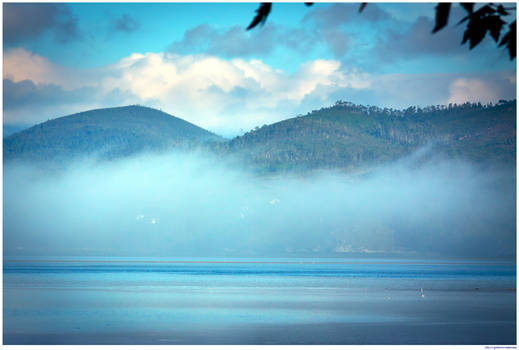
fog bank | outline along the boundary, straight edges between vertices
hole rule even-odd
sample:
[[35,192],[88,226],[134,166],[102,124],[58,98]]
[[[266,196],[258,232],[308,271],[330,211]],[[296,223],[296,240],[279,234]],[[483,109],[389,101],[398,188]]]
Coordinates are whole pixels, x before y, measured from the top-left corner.
[[509,258],[515,255],[515,169],[484,170],[464,161],[434,159],[420,165],[409,159],[356,176],[330,171],[312,175],[284,175],[260,177],[208,157],[195,154],[148,155],[123,160],[99,163],[92,160],[77,162],[59,171],[49,172],[30,164],[4,164],[4,256],[190,256],[194,257],[215,256],[297,256],[346,257],[356,254],[375,255],[410,254],[417,257],[433,256]]

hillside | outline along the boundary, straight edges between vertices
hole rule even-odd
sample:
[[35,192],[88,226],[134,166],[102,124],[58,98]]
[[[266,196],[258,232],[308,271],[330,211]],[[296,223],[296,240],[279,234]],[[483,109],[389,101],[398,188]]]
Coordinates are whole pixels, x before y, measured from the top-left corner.
[[502,102],[497,105],[465,104],[457,106],[439,106],[422,109],[410,108],[406,110],[394,110],[360,106],[340,101],[334,106],[313,111],[306,115],[286,120],[256,129],[230,141],[221,152],[231,152],[259,167],[273,171],[286,169],[345,168],[354,168],[376,164],[398,159],[426,145],[433,145],[436,154],[467,159],[478,162],[494,162],[515,164],[516,126],[516,101]]
[[56,160],[94,154],[106,159],[129,155],[145,150],[156,151],[164,150],[174,147],[187,147],[209,141],[221,141],[221,138],[195,125],[152,108],[138,106],[114,107],[83,112],[47,121],[7,137],[3,141],[3,150],[4,160],[17,159],[44,160]]
[[200,146],[219,155],[222,159],[230,156],[242,165],[264,172],[339,168],[347,170],[360,169],[396,160],[410,154],[424,146],[432,147],[432,154],[440,154],[450,158],[456,157],[487,164],[496,163],[515,164],[516,126],[516,101],[502,101],[496,105],[470,104],[428,107],[423,109],[412,108],[397,110],[361,106],[339,101],[333,106],[313,111],[307,115],[289,119],[256,129],[230,140],[226,140],[183,120],[151,108],[133,106],[93,110],[51,120],[4,138],[4,159],[54,160],[69,159],[75,156],[96,155],[104,159],[112,159],[148,150],[159,151],[175,148],[189,149]]

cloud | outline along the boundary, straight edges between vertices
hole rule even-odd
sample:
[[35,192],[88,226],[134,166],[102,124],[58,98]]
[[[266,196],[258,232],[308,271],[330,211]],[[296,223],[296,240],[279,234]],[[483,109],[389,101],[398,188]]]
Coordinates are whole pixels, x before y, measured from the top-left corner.
[[453,103],[461,103],[468,100],[473,101],[482,101],[486,102],[495,100],[496,95],[485,83],[483,80],[477,79],[471,79],[459,78],[454,81],[450,86],[450,96],[449,101]]
[[440,74],[436,73],[420,74],[380,74],[371,76],[372,83],[369,89],[359,90],[352,89],[338,90],[330,95],[330,99],[350,100],[355,103],[368,104],[401,109],[416,105],[421,106],[455,103],[464,103],[468,101],[485,103],[496,102],[500,99],[514,99],[516,94],[515,71],[502,71],[493,73],[446,73]]
[[[187,30],[182,39],[172,42],[168,51],[179,54],[197,54],[201,53],[229,58],[263,57],[280,53],[287,49],[300,54],[338,59],[371,70],[382,71],[381,65],[386,68],[393,61],[408,61],[413,59],[446,56],[464,58],[469,55],[468,47],[460,45],[465,27],[452,24],[463,17],[464,13],[460,6],[453,7],[451,15],[451,24],[436,34],[432,34],[434,10],[430,5],[420,7],[422,12],[431,16],[418,16],[413,5],[400,5],[397,12],[401,12],[398,18],[388,12],[389,8],[370,3],[363,12],[359,13],[359,4],[349,3],[341,3],[324,6],[317,6],[309,10],[297,28],[269,21],[264,27],[246,32],[241,26],[221,27],[205,24]],[[478,48],[480,56],[479,60],[497,60],[496,51],[501,61],[506,53],[485,40]],[[405,17],[406,10],[411,13]],[[423,71],[428,71],[424,66]]]
[[47,84],[53,84],[60,85],[66,88],[75,88],[86,85],[91,85],[96,78],[95,73],[91,70],[78,70],[71,68],[67,68],[52,62],[46,58],[28,51],[22,48],[15,48],[4,51],[3,64],[3,78],[7,78],[14,82],[19,82],[25,80],[30,80],[36,84],[42,83]]
[[[111,90],[116,87],[125,86],[130,92],[144,101],[154,98],[158,99],[165,108],[175,115],[188,117],[191,121],[203,126],[213,128],[221,124],[245,124],[250,128],[260,123],[271,122],[280,118],[280,113],[289,113],[290,107],[296,106],[308,95],[316,95],[326,99],[324,90],[350,86],[355,88],[366,86],[365,77],[356,71],[348,72],[343,71],[339,62],[331,60],[316,60],[302,64],[293,75],[273,68],[258,60],[246,60],[240,59],[226,60],[207,55],[192,55],[182,56],[168,53],[158,54],[149,53],[144,55],[134,55],[123,60],[113,68],[121,73],[104,81],[103,87]],[[238,120],[232,119],[239,116]]]
[[429,105],[444,104],[447,99],[448,93],[448,87],[451,81],[456,78],[456,75],[448,74],[383,74],[378,77],[376,86],[374,88],[374,92],[378,101],[385,106],[389,106],[399,108],[405,108],[412,105],[419,105],[424,106]]
[[24,41],[37,39],[45,33],[52,33],[55,40],[59,43],[66,43],[70,41],[78,39],[80,35],[78,27],[78,20],[67,5],[56,3],[3,3],[3,36],[5,44],[11,45],[19,43]]
[[[87,70],[65,68],[24,50],[9,50],[4,59],[4,120],[14,123],[25,121],[39,122],[60,114],[65,115],[88,109],[131,104],[140,104],[162,109],[169,113],[226,136],[235,136],[240,129],[247,130],[259,125],[272,123],[332,104],[338,100],[396,108],[406,108],[411,105],[432,105],[481,99],[482,102],[513,98],[515,94],[515,72],[509,71],[492,74],[473,73],[469,74],[370,74],[354,67],[349,67],[337,60],[311,60],[299,65],[293,72],[287,72],[273,67],[257,59],[225,59],[212,55],[182,55],[170,53],[157,53],[133,54],[111,65]],[[470,83],[483,81],[471,88]]]
[[[459,65],[461,60],[470,60],[465,67],[502,66],[510,60],[506,56],[506,51],[498,48],[491,39],[486,39],[473,51],[469,50],[468,45],[461,45],[466,23],[457,26],[458,21],[466,15],[465,10],[459,6],[452,6],[449,25],[437,33],[433,34],[435,8],[429,4],[417,7],[413,4],[375,4],[370,2],[362,13],[358,12],[359,4],[344,3],[321,7],[314,7],[304,18],[302,24],[313,47],[333,55],[337,59],[360,67],[371,72],[386,72],[396,65],[410,62],[415,70],[418,66],[423,73],[428,72],[441,66],[445,70],[446,65]],[[436,63],[429,62],[439,57],[443,59]]]
[[330,6],[321,8],[316,8],[312,10],[304,17],[303,22],[307,21],[311,21],[315,22],[317,26],[325,26],[329,28],[333,27],[337,28],[347,25],[353,21],[358,22],[362,22],[366,21],[371,22],[377,22],[392,19],[391,15],[373,3],[368,4],[363,11],[364,12],[359,13],[359,8],[360,4],[356,3],[337,3]]
[[34,106],[49,105],[54,105],[57,103],[76,103],[83,100],[93,93],[92,88],[85,87],[70,91],[64,90],[61,86],[53,84],[36,84],[30,80],[24,80],[16,83],[8,79],[3,79],[3,93],[4,109],[12,109],[21,107],[30,104]]
[[168,50],[173,53],[184,54],[202,53],[232,58],[237,57],[263,56],[272,53],[276,48],[281,46],[292,50],[301,52],[307,50],[311,47],[313,38],[305,30],[288,28],[271,23],[268,23],[259,30],[247,31],[237,25],[229,28],[220,28],[206,24],[200,25],[186,31],[182,39],[174,42],[170,45]]
[[448,102],[461,104],[468,101],[485,103],[498,101],[500,99],[512,99],[516,97],[516,92],[515,75],[502,73],[482,78],[461,77],[453,81],[449,87],[449,97]]
[[[163,109],[175,115],[205,127],[218,129],[245,128],[279,120],[291,115],[296,107],[311,96],[315,107],[328,103],[327,96],[330,91],[342,88],[366,88],[370,84],[368,75],[358,71],[345,69],[337,60],[319,60],[309,61],[299,66],[294,73],[288,73],[270,66],[259,60],[232,59],[228,60],[209,55],[180,55],[169,53],[133,54],[112,65],[90,70],[71,70],[55,64],[44,58],[22,49],[6,51],[4,62],[5,96],[7,102],[4,107],[8,116],[16,108],[41,105],[45,98],[55,93],[58,97],[48,99],[56,105],[65,105],[74,98],[81,96],[92,104],[123,102],[144,104]],[[31,118],[45,120],[49,117],[32,112]],[[77,90],[88,87],[88,90]]]
[[128,92],[117,89],[106,92],[100,93],[95,87],[87,86],[71,89],[66,89],[59,85],[41,83],[37,84],[30,80],[23,80],[18,82],[14,82],[9,79],[3,79],[3,118],[4,126],[9,125],[14,126],[22,124],[27,126],[44,121],[48,119],[55,118],[86,110],[111,106],[126,105],[132,104],[140,100]]
[[100,91],[100,81],[110,78],[111,71],[106,67],[91,69],[74,69],[61,66],[50,61],[46,58],[32,53],[24,49],[17,48],[5,51],[3,63],[3,118],[4,124],[32,124],[44,121],[48,119],[74,113],[88,109],[135,103],[138,99],[127,91],[116,88]]
[[56,75],[59,75],[59,66],[55,65],[47,59],[41,56],[32,53],[22,48],[8,50],[4,53],[3,62],[4,70],[3,74],[4,78],[9,78],[10,80],[17,81],[25,80],[29,79],[37,83],[44,81],[50,83],[56,81]]
[[[407,61],[414,58],[441,57],[444,62],[446,57],[455,57],[473,61],[486,66],[498,64],[502,66],[503,62],[509,62],[506,51],[498,48],[494,41],[487,36],[474,50],[469,50],[469,44],[461,45],[467,23],[457,23],[468,14],[460,5],[452,6],[449,18],[449,25],[433,35],[432,31],[435,25],[434,17],[420,16],[408,25],[396,22],[385,30],[378,33],[378,37],[376,45],[376,50],[380,60],[386,62],[397,59]],[[430,14],[435,14],[434,10]]]
[[[307,35],[312,37],[312,41],[315,46],[324,43],[335,57],[339,58],[343,57],[355,47],[359,47],[360,42],[362,46],[366,44],[359,36],[358,30],[360,25],[365,33],[359,35],[364,38],[366,33],[369,33],[374,28],[384,24],[392,19],[390,15],[375,4],[371,3],[367,6],[363,12],[359,14],[359,4],[349,3],[341,3],[322,8],[316,8],[309,12],[304,18],[302,22],[304,26],[308,28]],[[363,27],[368,24],[368,27]]]
[[118,31],[129,33],[130,33],[136,30],[140,27],[140,23],[135,19],[129,15],[125,14],[120,17],[113,20],[112,26],[113,30]]
[[450,26],[433,35],[431,30],[435,27],[433,20],[424,16],[420,16],[407,30],[401,31],[394,29],[388,29],[386,33],[380,36],[378,46],[378,50],[381,57],[389,58],[400,57],[398,58],[420,55],[430,55],[428,54],[442,55],[450,53],[466,53],[466,48],[460,45],[463,34],[463,28],[459,26]]

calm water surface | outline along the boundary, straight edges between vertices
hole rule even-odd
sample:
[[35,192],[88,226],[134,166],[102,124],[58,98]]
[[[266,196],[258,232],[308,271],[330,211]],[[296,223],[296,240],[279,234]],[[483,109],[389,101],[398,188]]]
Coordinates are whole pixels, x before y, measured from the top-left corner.
[[90,258],[4,258],[3,283],[3,335],[5,344],[516,344],[516,264],[500,262],[470,261],[443,261],[343,259],[282,259]]

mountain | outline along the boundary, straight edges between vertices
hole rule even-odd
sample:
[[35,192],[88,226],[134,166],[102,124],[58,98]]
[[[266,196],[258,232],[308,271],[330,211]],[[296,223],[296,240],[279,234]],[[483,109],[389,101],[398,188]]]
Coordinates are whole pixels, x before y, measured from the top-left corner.
[[455,157],[467,159],[477,162],[515,164],[516,150],[516,101],[502,101],[496,105],[486,105],[466,103],[462,105],[436,106],[421,109],[413,107],[403,110],[396,110],[362,106],[340,101],[331,107],[315,110],[306,115],[263,126],[234,139],[224,145],[220,145],[221,153],[230,152],[260,168],[272,171],[288,169],[344,168],[350,169],[382,163],[400,158],[427,146],[432,147],[434,152],[450,158]]
[[144,150],[159,151],[175,147],[189,147],[207,142],[216,142],[224,140],[216,135],[195,125],[155,109],[139,106],[120,107],[92,110],[50,120],[4,138],[3,145],[4,160],[18,159],[41,160],[51,160],[68,159],[75,156],[81,156],[94,154],[106,159],[130,155]]
[[466,103],[462,105],[434,106],[423,108],[411,107],[405,110],[382,109],[374,106],[365,106],[339,101],[333,106],[315,110],[307,114],[255,129],[231,140],[226,140],[183,120],[151,108],[132,106],[94,110],[51,120],[4,138],[4,160],[17,159],[53,160],[93,154],[109,159],[133,154],[146,150],[159,151],[174,148],[190,149],[201,146],[223,158],[237,159],[241,166],[247,166],[261,172],[274,172],[288,170],[308,170],[334,168],[348,170],[365,168],[399,159],[426,147],[433,149],[429,154],[440,155],[450,158],[462,158],[485,164],[515,164],[516,154],[516,100],[492,105]]

